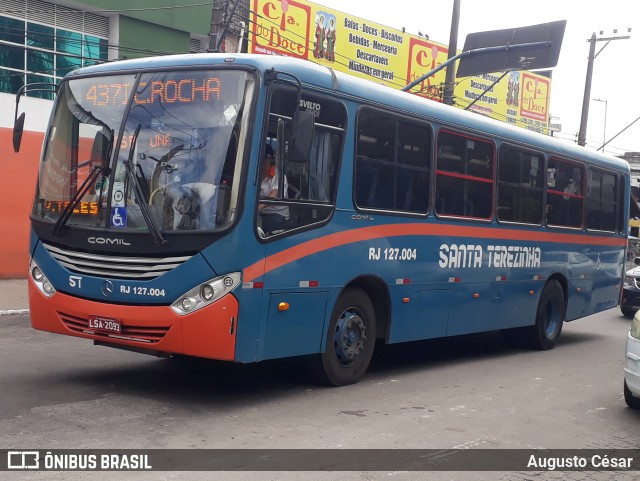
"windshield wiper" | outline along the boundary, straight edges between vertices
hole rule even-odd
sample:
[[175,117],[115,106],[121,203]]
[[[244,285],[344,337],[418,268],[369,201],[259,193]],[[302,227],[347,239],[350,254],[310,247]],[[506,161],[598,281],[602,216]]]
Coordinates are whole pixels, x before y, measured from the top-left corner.
[[97,179],[101,175],[108,177],[110,173],[110,168],[104,164],[100,166],[94,166],[90,173],[80,186],[80,187],[73,196],[68,204],[64,208],[53,229],[53,235],[59,235],[71,216],[80,201]]
[[167,240],[162,235],[160,230],[152,216],[150,211],[140,183],[133,164],[134,151],[137,143],[138,137],[142,124],[139,123],[134,133],[131,143],[130,151],[127,160],[123,162],[125,166],[126,173],[133,186],[134,196],[140,208],[143,217],[154,239],[157,244],[166,244]]

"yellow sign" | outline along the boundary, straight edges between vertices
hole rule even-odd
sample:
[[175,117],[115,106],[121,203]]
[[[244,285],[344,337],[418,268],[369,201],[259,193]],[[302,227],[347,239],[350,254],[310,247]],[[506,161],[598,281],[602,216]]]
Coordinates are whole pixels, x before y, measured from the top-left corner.
[[[356,17],[304,0],[253,0],[252,21],[250,36],[251,52],[260,54],[283,55],[309,60],[355,76],[374,81],[396,89],[400,89],[446,61],[448,57],[448,49],[445,45]],[[470,110],[516,125],[548,134],[548,107],[550,88],[550,78],[524,71],[513,71],[500,80],[502,73],[458,79],[454,88],[455,106],[465,108],[475,101]],[[442,89],[446,75],[446,67],[411,89],[411,93],[442,102]]]
[[551,81],[548,77],[526,71],[512,71],[505,74],[499,73],[487,74],[461,79],[456,85],[454,92],[457,105],[463,108],[470,105],[469,110],[473,111],[507,123],[545,134],[549,134],[548,111]]

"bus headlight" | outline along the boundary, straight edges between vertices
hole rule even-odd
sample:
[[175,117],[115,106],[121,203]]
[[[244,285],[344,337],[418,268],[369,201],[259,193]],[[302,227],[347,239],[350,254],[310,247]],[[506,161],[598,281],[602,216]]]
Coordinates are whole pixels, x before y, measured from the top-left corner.
[[238,271],[216,278],[210,280],[190,290],[182,295],[171,306],[172,310],[180,315],[185,315],[202,308],[208,305],[234,290],[240,283],[241,275]]
[[631,324],[630,331],[630,335],[634,338],[640,340],[640,319],[638,316],[640,315],[640,311],[638,311],[634,317],[634,318]]
[[181,302],[180,306],[183,311],[188,312],[194,308],[197,304],[196,300],[190,297],[184,297]]
[[31,270],[33,279],[37,282],[42,282],[44,275],[40,269],[40,268],[36,266]]
[[201,288],[200,294],[203,299],[204,300],[208,302],[212,300],[215,296],[215,287],[210,284],[204,284]]
[[40,292],[47,297],[50,297],[56,292],[55,289],[39,267],[38,266],[33,259],[30,259],[30,269],[29,269],[31,277],[34,283]]

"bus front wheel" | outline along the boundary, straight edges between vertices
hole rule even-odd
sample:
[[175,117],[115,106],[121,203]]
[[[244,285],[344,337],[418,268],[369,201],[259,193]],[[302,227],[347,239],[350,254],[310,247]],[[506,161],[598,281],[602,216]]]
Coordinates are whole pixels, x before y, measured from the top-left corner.
[[535,324],[529,328],[528,335],[528,339],[533,348],[541,350],[548,350],[553,348],[556,344],[560,336],[562,329],[566,312],[564,296],[564,292],[560,283],[556,280],[552,279],[544,287],[537,307]]
[[321,383],[336,386],[342,386],[355,383],[363,376],[370,363],[372,357],[376,339],[375,327],[376,323],[373,305],[368,295],[361,288],[351,287],[344,290],[337,300],[333,310],[327,336],[326,348],[319,356],[316,373]]

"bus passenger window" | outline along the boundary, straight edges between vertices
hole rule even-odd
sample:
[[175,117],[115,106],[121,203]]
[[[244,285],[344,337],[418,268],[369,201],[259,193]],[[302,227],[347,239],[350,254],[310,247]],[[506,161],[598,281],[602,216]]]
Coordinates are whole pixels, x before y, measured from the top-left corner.
[[547,171],[547,223],[550,225],[570,227],[583,227],[583,203],[584,197],[583,192],[583,167],[577,164],[552,158],[549,161]]
[[543,169],[544,158],[542,154],[531,153],[509,145],[502,145],[499,152],[497,171],[497,216],[499,221],[515,222],[531,224],[541,224],[543,215],[543,184],[544,180]]
[[617,177],[613,174],[589,168],[586,198],[586,227],[591,230],[599,230],[603,231],[616,232],[617,228],[617,218],[616,214],[618,209],[617,202],[619,198],[617,191]]
[[425,124],[368,108],[362,108],[358,116],[358,134],[356,150],[355,187],[354,198],[358,208],[415,213],[426,213],[428,208],[430,159],[430,131]]
[[441,131],[438,137],[436,183],[436,213],[440,215],[484,219],[490,219],[492,215],[493,193],[493,176],[494,148],[492,143],[485,141],[445,131]]

